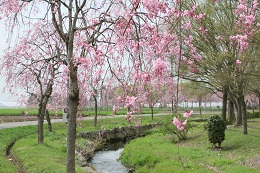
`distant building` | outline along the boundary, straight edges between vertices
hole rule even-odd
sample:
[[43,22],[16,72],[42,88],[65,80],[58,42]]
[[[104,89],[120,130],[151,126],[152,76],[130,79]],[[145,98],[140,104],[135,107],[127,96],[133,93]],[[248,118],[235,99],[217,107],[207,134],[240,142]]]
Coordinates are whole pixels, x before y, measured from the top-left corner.
[[[156,108],[162,107],[161,103],[155,103],[153,107]],[[148,108],[149,106],[149,104],[144,104],[144,107]]]

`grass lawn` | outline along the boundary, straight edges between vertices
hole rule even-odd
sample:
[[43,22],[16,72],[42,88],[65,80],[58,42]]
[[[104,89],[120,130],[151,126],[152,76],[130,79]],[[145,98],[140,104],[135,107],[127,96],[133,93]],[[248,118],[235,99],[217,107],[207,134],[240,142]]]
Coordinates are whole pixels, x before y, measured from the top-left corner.
[[175,143],[171,142],[171,136],[162,134],[160,129],[156,129],[152,134],[142,138],[138,138],[132,141],[127,145],[122,153],[121,158],[122,162],[129,167],[134,168],[136,173],[156,173],[161,172],[165,173],[180,172],[210,172],[233,173],[243,173],[247,172],[254,173],[258,173],[260,168],[260,119],[253,119],[248,121],[248,135],[242,135],[242,127],[231,127],[230,125],[226,131],[226,140],[222,143],[223,149],[219,151],[213,150],[212,145],[208,142],[207,131],[204,130],[204,123],[193,123],[194,127],[189,131],[187,140]]
[[[170,135],[165,134],[159,129],[150,130],[151,134],[145,137],[136,139],[130,142],[125,148],[121,156],[122,162],[128,166],[136,169],[136,172],[141,172],[145,173],[156,172],[170,173],[175,172],[231,172],[237,173],[241,172],[260,172],[255,168],[254,162],[259,161],[260,145],[260,119],[251,119],[249,123],[248,135],[242,135],[242,128],[234,127],[229,127],[226,131],[226,139],[222,145],[224,150],[218,151],[214,151],[208,141],[207,132],[203,130],[205,122],[193,122],[193,128],[189,131],[187,140],[176,143],[172,142]],[[16,138],[16,142],[12,149],[13,154],[21,161],[25,172],[36,173],[40,172],[53,173],[61,173],[66,171],[66,127],[65,123],[53,123],[53,132],[48,132],[45,125],[45,144],[41,145],[37,145],[37,126],[31,126],[9,129],[0,130],[0,172],[5,173],[16,172],[16,167],[10,162],[6,156],[6,147]],[[99,118],[97,127],[93,127],[93,120],[83,121],[81,129],[78,125],[77,132],[109,129],[120,126],[125,126],[134,125],[134,123],[130,124],[123,118]],[[149,115],[142,117],[142,124],[153,123],[164,120],[161,116],[155,116],[153,121]],[[77,173],[85,172],[82,168],[78,166]]]
[[35,133],[37,133],[37,127],[35,126],[27,126],[25,127],[20,127],[9,129],[0,130],[0,172],[3,173],[15,173],[17,169],[12,163],[13,162],[9,161],[6,155],[6,149],[10,143],[11,143],[15,140],[18,140],[27,136],[28,135]]
[[[32,116],[36,116],[38,112],[38,109],[36,108],[0,108],[0,116],[7,115],[24,115],[28,114],[30,117],[30,115]],[[57,112],[53,110],[49,112],[51,113],[49,114],[53,115],[55,114],[62,115],[62,111],[60,110],[57,111]]]
[[[45,124],[45,144],[37,145],[37,126],[29,127],[22,127],[10,129],[5,129],[0,131],[1,136],[0,137],[1,144],[0,169],[0,173],[7,173],[16,172],[16,167],[10,162],[5,154],[6,148],[11,141],[17,139],[13,147],[12,148],[12,152],[17,159],[22,162],[23,168],[24,171],[30,173],[61,173],[66,172],[66,123],[53,123],[53,132],[47,132],[47,127]],[[89,131],[104,129],[109,129],[120,126],[125,126],[134,125],[134,123],[130,124],[123,118],[105,118],[101,119],[98,119],[98,126],[96,127],[93,126],[93,120],[83,121],[81,129],[79,125],[77,130],[78,132]],[[144,124],[158,121],[158,119],[152,120],[150,116],[141,118]],[[76,173],[86,172],[82,168],[78,166]],[[1,141],[6,138],[10,140]],[[20,134],[17,137],[16,133]]]
[[[35,108],[0,108],[0,116],[7,115],[25,115],[27,112],[28,114],[29,115],[37,115],[37,111],[38,111],[37,107]],[[83,108],[80,110],[79,111],[80,114],[87,116],[96,114],[93,108]],[[103,108],[98,109],[98,115],[113,115],[113,111],[112,108]],[[170,112],[170,109],[168,108],[154,108],[154,114],[158,113],[162,112],[160,113]],[[123,115],[127,113],[127,108],[123,108],[119,110],[118,110],[116,114],[119,115]],[[51,110],[50,113],[52,115],[56,115],[54,114],[61,115],[62,115],[62,110],[60,109],[57,110],[59,111]],[[142,113],[140,114],[151,114],[151,112],[150,108],[142,108]],[[206,109],[202,109],[202,112],[207,111],[220,111],[220,109],[218,108],[208,108]],[[191,108],[195,111],[199,111],[199,109],[197,108]],[[180,108],[180,111],[184,111],[186,109]]]
[[[16,115],[17,116],[29,114],[27,115],[31,116],[36,116],[38,112],[37,113],[38,109],[36,108],[0,108],[0,116]],[[78,111],[84,116],[88,116],[95,115],[95,112],[93,108],[87,108],[89,109],[84,108]],[[104,116],[109,115],[113,115],[113,110],[110,108],[106,108],[108,109],[98,109],[98,115],[102,115]],[[50,111],[50,115],[56,115],[61,116],[63,112],[62,111],[60,108],[58,111],[52,110]],[[127,113],[127,109],[125,108],[121,108],[123,109],[118,110],[116,114],[119,115],[123,115]],[[149,108],[143,108],[142,110],[142,114],[150,114],[151,112]],[[159,111],[163,111],[163,109],[155,108],[154,112],[155,114],[159,112]]]
[[24,115],[27,111],[28,113],[28,115],[37,115],[37,109],[35,108],[1,108],[0,111],[0,116],[5,115]]

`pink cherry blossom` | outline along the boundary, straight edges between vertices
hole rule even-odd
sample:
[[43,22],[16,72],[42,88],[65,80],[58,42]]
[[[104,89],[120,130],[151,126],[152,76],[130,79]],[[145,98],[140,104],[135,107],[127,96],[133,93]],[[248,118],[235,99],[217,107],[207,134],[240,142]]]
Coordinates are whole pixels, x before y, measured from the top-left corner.
[[137,97],[131,96],[127,96],[125,102],[125,107],[130,107],[131,106],[135,107],[136,105]]
[[124,101],[122,97],[120,96],[118,96],[117,99],[118,102],[121,103]]
[[184,121],[177,119],[179,118],[174,117],[173,122],[172,123],[176,126],[178,130],[182,131],[186,128],[187,120],[187,119]]
[[166,62],[161,60],[162,59],[156,59],[158,60],[154,60],[153,63],[153,67],[152,67],[155,74],[158,76],[162,75],[164,71],[165,71],[167,67]]
[[238,67],[239,66],[242,64],[242,61],[238,60],[237,59],[235,63]]
[[188,118],[192,116],[193,110],[186,110],[183,115],[184,118]]

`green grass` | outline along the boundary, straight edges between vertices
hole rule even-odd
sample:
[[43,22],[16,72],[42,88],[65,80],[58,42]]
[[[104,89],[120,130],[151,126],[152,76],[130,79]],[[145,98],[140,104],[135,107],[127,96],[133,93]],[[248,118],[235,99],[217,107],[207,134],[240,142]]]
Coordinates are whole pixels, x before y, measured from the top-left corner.
[[[38,109],[36,108],[0,108],[0,116],[3,115],[25,115],[26,111],[28,114],[29,115],[33,115],[33,116],[37,115],[38,111],[37,113]],[[91,116],[95,115],[95,112],[93,108],[85,109],[86,108],[79,110],[79,114],[80,113],[84,116]],[[98,115],[102,115],[104,116],[109,115],[113,115],[113,112],[111,108],[107,108],[105,109],[98,109]],[[61,116],[62,115],[62,111],[60,108],[58,111],[52,110],[50,111],[50,115],[54,115],[56,114]],[[123,115],[127,113],[127,109],[125,108],[124,108],[116,112],[117,115]],[[143,108],[142,110],[142,114],[150,114],[151,112],[149,108]],[[156,108],[154,111],[155,114],[162,110],[163,109]]]
[[[242,164],[260,152],[260,119],[253,119],[248,122],[249,126],[248,135],[243,135],[241,128],[230,127],[226,131],[226,139],[222,145],[224,147],[222,151],[214,151],[208,140],[206,131],[204,131],[204,124],[207,122],[192,122],[193,128],[189,131],[187,140],[176,143],[173,143],[169,135],[163,135],[160,129],[154,129],[150,130],[150,134],[145,137],[136,139],[130,142],[125,148],[121,157],[123,163],[130,167],[135,168],[137,173],[164,172],[215,172],[217,171],[227,173],[232,172],[236,173],[243,172],[258,172],[255,168],[250,167]],[[16,167],[9,161],[5,155],[6,148],[14,139],[18,139],[12,149],[14,154],[23,164],[23,169],[27,172],[33,173],[44,172],[51,172],[56,173],[65,172],[66,152],[66,127],[65,123],[53,123],[54,132],[48,132],[45,125],[45,144],[41,145],[37,145],[37,126],[22,127],[10,129],[5,129],[0,131],[0,173],[16,172]],[[123,118],[99,118],[97,127],[93,127],[93,120],[83,121],[81,129],[78,125],[77,132],[109,129],[120,126],[124,126],[135,125],[135,121],[130,124]],[[161,116],[155,116],[153,121],[149,115],[142,117],[142,124],[152,123],[164,120]],[[85,172],[81,167],[77,167],[77,173]],[[179,154],[183,164],[179,161]]]
[[[226,130],[226,140],[222,143],[223,149],[220,151],[216,151],[212,149],[212,145],[208,142],[207,133],[203,128],[205,123],[193,123],[194,126],[188,134],[189,138],[187,140],[176,143],[171,142],[169,135],[163,135],[158,129],[152,134],[145,137],[136,139],[132,141],[127,145],[122,153],[121,158],[122,162],[128,166],[136,169],[136,173],[153,173],[162,172],[166,173],[177,172],[212,172],[235,173],[242,173],[247,172],[256,173],[260,171],[258,169],[242,164],[260,153],[260,119],[252,119],[256,122],[249,122],[249,135],[242,135],[242,129],[240,128],[231,127]],[[179,155],[181,159],[180,162]],[[182,160],[183,166],[181,163]]]
[[28,115],[36,115],[37,113],[37,109],[29,108],[1,108],[0,111],[0,116],[3,115],[24,115],[25,112],[28,112]]
[[[40,172],[53,173],[57,173],[66,172],[66,134],[66,123],[53,123],[53,132],[48,132],[45,124],[45,143],[41,145],[37,145],[37,137],[36,126],[33,127],[35,131],[31,132],[30,128],[26,127],[20,127],[23,136],[19,136],[19,140],[17,140],[12,149],[13,154],[23,163],[23,168],[25,172],[36,173]],[[123,118],[103,118],[98,120],[97,128],[93,126],[93,120],[83,121],[81,129],[79,125],[77,129],[78,132],[89,131],[104,129],[109,129],[120,126],[125,126],[134,125],[135,123],[130,124]],[[4,173],[6,167],[10,167],[6,173],[12,172],[16,172],[16,168],[12,164],[5,155],[5,147],[3,147],[1,151],[2,156],[4,156],[0,158],[5,162],[3,166],[1,161],[0,163],[1,166],[0,171]],[[5,142],[2,146],[7,146],[13,138],[12,137],[16,132],[16,128],[12,129],[2,130],[1,129],[0,134],[4,132],[3,137],[4,138],[8,135],[11,139]],[[157,117],[152,121],[150,115],[146,117],[142,117],[143,124],[145,124],[158,121],[159,117]],[[77,169],[77,173],[86,172],[82,168],[78,166]],[[9,132],[5,133],[6,130]]]
[[[66,141],[65,124],[57,123],[54,126],[54,132],[50,133],[51,132],[45,132],[45,143],[37,146],[37,134],[30,135],[17,141],[12,149],[13,153],[23,164],[23,169],[25,172],[36,173],[40,172],[45,173],[57,173],[66,172]],[[78,166],[77,168],[77,172],[81,173],[85,172],[82,168]]]
[[[38,109],[36,108],[0,108],[0,116],[3,115],[25,115],[27,111],[28,115],[33,115],[33,116],[37,115],[38,111]],[[57,112],[53,110],[51,110],[50,113],[52,115],[56,114],[61,115],[62,115],[62,111],[61,110],[57,110],[59,111]]]
[[[0,116],[3,115],[24,115],[27,111],[28,113],[28,115],[37,115],[38,108],[0,108]],[[99,109],[98,110],[98,115],[102,115],[104,116],[109,115],[113,115],[113,111],[112,108],[101,108]],[[93,108],[82,108],[80,111],[79,109],[79,113],[83,114],[84,116],[95,115],[95,112]],[[165,112],[169,112],[170,114],[170,109],[168,108],[154,108],[154,114]],[[127,113],[127,109],[125,108],[121,108],[123,109],[118,110],[116,114],[119,115],[123,115]],[[142,108],[142,110],[141,114],[151,114],[151,112],[150,108]],[[57,112],[53,110],[50,111],[50,114],[53,115],[57,114],[58,115],[62,115],[62,111],[60,108]],[[212,109],[206,108],[201,111],[218,111],[221,109]],[[181,108],[178,110],[183,111],[187,109],[185,109]],[[193,108],[194,111],[198,110],[196,109],[198,108]],[[191,109],[190,107],[189,109]]]
[[27,126],[25,127],[19,127],[10,129],[6,129],[0,130],[0,172],[3,173],[9,173],[16,172],[16,170],[17,168],[13,165],[11,161],[9,161],[6,155],[6,149],[10,143],[11,143],[15,140],[21,139],[22,138],[33,133],[37,133],[37,127],[35,126]]

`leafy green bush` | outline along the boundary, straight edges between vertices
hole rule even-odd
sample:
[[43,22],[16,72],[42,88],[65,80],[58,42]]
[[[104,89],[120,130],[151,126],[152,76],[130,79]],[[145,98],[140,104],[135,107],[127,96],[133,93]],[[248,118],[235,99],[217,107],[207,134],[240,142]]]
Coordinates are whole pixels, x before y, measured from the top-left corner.
[[260,112],[259,111],[249,112],[248,110],[247,115],[248,120],[249,119],[256,118],[260,118]]
[[167,115],[164,119],[162,123],[162,127],[160,129],[162,134],[163,133],[165,135],[169,135],[172,142],[176,142],[181,141],[187,139],[187,134],[191,126],[188,120],[180,115],[175,115],[175,117],[172,116],[174,115]]
[[213,144],[217,149],[216,144],[218,144],[218,148],[222,147],[221,146],[222,141],[224,141],[225,137],[225,131],[226,127],[225,123],[220,116],[216,115],[211,117],[210,116],[207,126],[209,142]]

